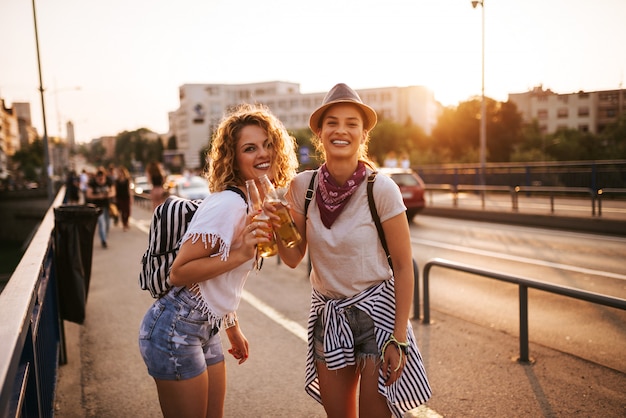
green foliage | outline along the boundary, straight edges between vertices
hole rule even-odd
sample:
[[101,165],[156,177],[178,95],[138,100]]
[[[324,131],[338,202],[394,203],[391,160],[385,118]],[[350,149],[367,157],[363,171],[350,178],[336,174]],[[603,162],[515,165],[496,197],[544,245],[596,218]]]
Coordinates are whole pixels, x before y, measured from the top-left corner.
[[30,181],[38,181],[41,174],[44,173],[44,148],[42,139],[38,138],[27,146],[15,152],[15,153],[12,157],[12,161],[21,172],[25,180]]
[[122,165],[126,167],[132,167],[137,163],[144,167],[151,161],[162,161],[164,148],[161,139],[151,139],[154,135],[149,129],[142,128],[134,131],[125,131],[117,135],[115,142],[115,158],[114,163],[118,165]]
[[623,113],[615,124],[607,126],[599,136],[598,141],[598,148],[605,150],[605,159],[622,159],[626,158],[626,113]]

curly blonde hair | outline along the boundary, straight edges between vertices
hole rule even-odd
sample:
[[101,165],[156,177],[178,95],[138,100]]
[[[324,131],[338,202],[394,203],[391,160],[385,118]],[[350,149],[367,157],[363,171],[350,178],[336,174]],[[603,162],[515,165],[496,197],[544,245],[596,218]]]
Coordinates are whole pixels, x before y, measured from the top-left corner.
[[224,117],[214,134],[211,143],[211,148],[207,158],[208,171],[207,175],[210,191],[215,192],[225,190],[227,186],[243,186],[246,179],[241,177],[239,168],[236,159],[236,147],[243,128],[251,125],[260,127],[267,133],[269,142],[272,146],[273,151],[272,164],[274,184],[278,187],[286,187],[291,180],[296,174],[298,163],[296,155],[296,141],[287,131],[280,120],[274,116],[266,106],[258,104],[241,104]]

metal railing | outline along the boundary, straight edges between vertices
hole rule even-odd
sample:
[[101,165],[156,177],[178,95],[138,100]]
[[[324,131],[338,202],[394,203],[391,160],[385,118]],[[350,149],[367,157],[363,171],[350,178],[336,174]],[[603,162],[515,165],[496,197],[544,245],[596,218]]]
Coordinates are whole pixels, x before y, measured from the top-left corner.
[[436,266],[498,280],[518,285],[519,291],[519,329],[520,355],[518,361],[522,363],[530,363],[529,355],[528,288],[536,289],[605,306],[626,310],[626,300],[619,298],[573,288],[510,275],[478,268],[469,265],[436,258],[427,262],[424,267],[423,278],[423,317],[422,321],[425,325],[430,323],[430,300],[429,290],[430,270]]
[[54,259],[54,207],[62,203],[64,192],[63,188],[46,214],[21,260],[0,296],[0,381],[0,417],[48,417],[54,415],[54,398],[59,364],[65,362],[65,351],[63,327],[59,314]]
[[626,188],[604,188],[598,190],[597,196],[598,212],[598,216],[602,216],[602,200],[605,195],[609,195],[620,196],[618,195],[626,196]]
[[[433,201],[432,195],[433,191],[440,191],[452,193],[452,201],[454,209],[458,207],[459,193],[464,192],[475,192],[480,193],[482,210],[486,208],[485,197],[487,193],[507,193],[511,197],[511,212],[519,212],[519,194],[524,193],[528,195],[534,194],[547,195],[550,201],[550,213],[555,214],[555,201],[556,197],[567,197],[578,196],[581,194],[586,195],[590,198],[591,216],[595,218],[596,214],[601,217],[600,200],[600,195],[609,193],[624,194],[626,189],[600,189],[597,197],[591,188],[570,187],[532,186],[521,186],[509,187],[511,186],[469,185],[435,184],[425,184],[426,191],[430,193],[430,201]],[[598,210],[596,213],[596,200],[598,203]]]

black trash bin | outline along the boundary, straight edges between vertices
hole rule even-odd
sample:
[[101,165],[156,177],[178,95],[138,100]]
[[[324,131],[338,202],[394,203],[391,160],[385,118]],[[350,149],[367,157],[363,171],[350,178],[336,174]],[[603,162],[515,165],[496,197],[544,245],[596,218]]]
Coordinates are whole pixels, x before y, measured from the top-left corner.
[[84,205],[64,205],[54,208],[55,220],[55,260],[57,284],[59,300],[59,307],[62,319],[79,324],[83,324],[85,317],[85,310],[91,273],[93,249],[93,241],[98,217],[102,210],[96,206],[91,204]]

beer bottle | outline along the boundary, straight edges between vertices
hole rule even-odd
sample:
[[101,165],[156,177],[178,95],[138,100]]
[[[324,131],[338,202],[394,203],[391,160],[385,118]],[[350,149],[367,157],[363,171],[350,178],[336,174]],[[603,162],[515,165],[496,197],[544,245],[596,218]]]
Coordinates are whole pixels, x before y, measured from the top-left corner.
[[280,226],[277,231],[277,233],[282,243],[286,247],[291,248],[296,246],[301,242],[301,237],[289,210],[286,206],[288,203],[284,197],[284,193],[280,194],[276,189],[270,180],[267,175],[263,175],[259,180],[264,190],[266,200],[276,208],[276,213],[280,219]]
[[[262,201],[257,187],[254,180],[246,180],[246,185],[249,203],[253,210],[258,211],[262,211],[254,217],[254,221],[262,221],[269,225],[270,219],[268,215],[263,210]],[[268,257],[276,255],[278,253],[278,249],[271,226],[267,227],[269,228],[262,227],[261,230],[271,237],[269,242],[257,243],[257,249],[260,257]]]

